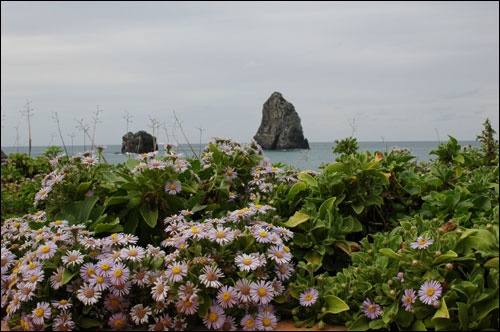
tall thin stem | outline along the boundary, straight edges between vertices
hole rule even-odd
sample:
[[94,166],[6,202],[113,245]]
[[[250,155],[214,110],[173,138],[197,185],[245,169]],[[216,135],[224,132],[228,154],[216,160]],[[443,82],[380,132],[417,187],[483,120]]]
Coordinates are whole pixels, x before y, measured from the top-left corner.
[[197,155],[189,141],[187,137],[186,136],[181,123],[178,118],[174,110],[173,112],[174,116],[177,123],[179,127],[180,128],[184,138],[186,142],[190,148],[193,153],[193,155],[197,158],[195,159],[199,159],[198,155]]
[[30,118],[35,115],[34,114],[32,111],[31,105],[31,101],[30,101],[27,99],[26,101],[25,110],[20,112],[22,115],[27,118],[28,125],[29,141],[29,156],[31,156],[32,146],[31,129],[30,122]]
[[54,113],[54,117],[53,117],[56,121],[60,137],[65,151],[66,155],[68,155],[68,152],[66,147],[65,144],[62,133],[60,128],[60,124],[58,114],[57,112],[52,112]]

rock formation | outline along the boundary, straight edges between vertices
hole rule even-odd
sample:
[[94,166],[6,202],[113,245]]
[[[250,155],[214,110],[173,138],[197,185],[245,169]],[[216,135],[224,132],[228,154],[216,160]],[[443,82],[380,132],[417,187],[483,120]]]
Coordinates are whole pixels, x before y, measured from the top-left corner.
[[[140,131],[136,133],[129,132],[122,137],[122,147],[121,149],[122,153],[128,152],[135,153],[144,153],[151,152],[158,149],[158,144],[156,144],[156,149],[153,148],[153,141],[157,142],[155,137],[144,131]],[[127,137],[128,135],[128,140],[129,150],[127,147]]]
[[274,92],[263,106],[263,115],[261,123],[257,133],[254,138],[261,147],[266,150],[297,149],[309,149],[308,140],[304,138],[301,121],[293,105],[285,100],[279,92]]

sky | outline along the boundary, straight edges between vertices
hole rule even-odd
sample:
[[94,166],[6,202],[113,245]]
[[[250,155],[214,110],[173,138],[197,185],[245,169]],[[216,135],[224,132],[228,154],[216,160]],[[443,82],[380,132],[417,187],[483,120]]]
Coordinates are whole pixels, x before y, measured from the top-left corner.
[[256,134],[262,115],[262,106],[275,90],[293,104],[301,119],[305,137],[311,142],[330,142],[353,135],[360,141],[409,141],[446,139],[447,134],[461,140],[473,140],[481,131],[483,122],[488,117],[497,133],[499,125],[499,2],[489,2],[206,2],[19,2],[1,1],[1,146],[15,145],[17,128],[20,145],[26,145],[28,140],[27,124],[21,113],[29,99],[33,114],[31,121],[33,145],[61,144],[54,115],[57,111],[66,145],[74,134],[74,144],[83,144],[83,133],[77,127],[79,119],[93,129],[92,117],[98,107],[101,111],[95,133],[96,144],[120,144],[126,131],[125,112],[133,116],[129,131],[145,130],[151,132],[151,118],[163,124],[158,137],[159,142],[173,141],[174,133],[183,144],[182,132],[174,126],[173,111],[177,115],[190,142],[199,142],[201,127],[203,143],[215,136],[231,138],[246,144]]

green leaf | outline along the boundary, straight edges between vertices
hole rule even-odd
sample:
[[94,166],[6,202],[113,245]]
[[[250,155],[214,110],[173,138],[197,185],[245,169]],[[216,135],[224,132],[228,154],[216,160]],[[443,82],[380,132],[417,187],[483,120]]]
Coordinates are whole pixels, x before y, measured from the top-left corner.
[[127,217],[127,221],[124,225],[124,232],[128,234],[135,234],[135,231],[139,223],[139,219],[138,214],[136,209],[133,210],[128,213]]
[[324,219],[326,215],[327,211],[329,211],[333,212],[334,203],[336,199],[336,197],[330,197],[322,203],[319,209],[319,217],[320,219]]
[[372,320],[369,324],[370,329],[379,330],[377,329],[382,329],[385,325],[385,324],[382,319],[378,319],[376,320]]
[[325,166],[324,170],[326,172],[345,172],[347,166],[342,163],[338,162],[334,163],[329,164],[326,168]]
[[148,208],[144,203],[140,208],[140,212],[145,222],[152,228],[156,226],[158,219],[158,208],[156,207],[152,210]]
[[355,213],[359,215],[360,214],[361,214],[364,208],[364,204],[362,203],[352,203],[352,205],[351,205]]
[[[96,225],[95,230],[94,229],[95,234],[103,233],[107,232],[110,233],[114,233],[123,231],[123,227],[120,225],[108,223],[106,224],[102,224]],[[116,220],[119,220],[117,217]]]
[[98,321],[93,319],[87,318],[82,318],[78,320],[77,321],[79,326],[85,329],[91,329],[97,327],[99,327],[101,330],[103,326],[102,326],[101,322]]
[[198,192],[188,185],[184,183],[182,183],[181,186],[181,190],[187,192],[195,194]]
[[499,258],[497,257],[489,260],[483,265],[486,268],[499,268]]
[[289,194],[293,195],[298,193],[299,192],[306,190],[307,187],[305,183],[301,182],[298,182],[294,184],[289,191]]
[[92,182],[82,182],[84,183],[80,183],[77,189],[77,193],[80,194],[88,191],[90,187]]
[[318,184],[316,179],[309,174],[305,173],[299,173],[297,177],[299,180],[303,182],[309,186],[314,187],[318,187]]
[[140,163],[140,160],[136,159],[128,159],[125,163],[126,167],[131,171],[135,169],[137,165],[141,164]]
[[323,260],[323,255],[321,255],[317,252],[313,251],[309,251],[304,255],[304,259],[309,263],[313,264],[313,266],[321,266],[322,258]]
[[468,312],[468,305],[462,302],[457,302],[458,314],[458,316],[462,331],[463,330],[468,330],[468,317],[469,319]]
[[449,259],[458,257],[458,254],[451,250],[450,249],[447,253],[440,255],[442,256],[437,257],[433,260],[432,264],[438,264]]
[[86,223],[88,220],[94,206],[98,200],[98,199],[97,195],[92,195],[94,196],[88,197],[82,202],[77,203],[82,205],[81,206],[78,212],[78,220],[82,223]]
[[435,321],[433,320],[441,318],[444,319],[449,319],[450,317],[445,300],[446,299],[442,298],[440,307],[436,312],[434,316],[432,317],[432,321]]
[[391,258],[395,259],[400,260],[404,257],[403,256],[397,253],[395,253],[392,249],[388,248],[382,248],[378,250],[380,251],[379,252],[388,257]]
[[63,285],[69,282],[72,278],[78,274],[80,273],[78,272],[76,272],[72,274],[69,270],[65,269],[63,272],[62,279],[62,283]]
[[310,216],[301,212],[297,211],[293,216],[289,218],[289,219],[285,224],[286,227],[292,228],[297,226],[309,220]]
[[410,326],[409,330],[412,331],[427,331],[426,327],[422,321],[423,320],[415,320],[411,326]]
[[499,298],[497,297],[495,298],[490,300],[476,305],[477,312],[477,316],[474,319],[481,320],[487,316],[491,311],[500,309],[499,308]]
[[110,197],[105,201],[104,205],[106,206],[110,206],[120,204],[126,202],[128,202],[128,198],[124,196],[112,196],[114,197]]
[[364,315],[360,315],[353,323],[350,327],[349,325],[348,331],[365,331],[371,328],[369,326],[370,320]]
[[341,299],[336,296],[332,295],[328,295],[323,297],[326,303],[325,308],[326,306],[326,310],[325,314],[329,313],[333,314],[337,314],[339,313],[350,309],[348,305]]

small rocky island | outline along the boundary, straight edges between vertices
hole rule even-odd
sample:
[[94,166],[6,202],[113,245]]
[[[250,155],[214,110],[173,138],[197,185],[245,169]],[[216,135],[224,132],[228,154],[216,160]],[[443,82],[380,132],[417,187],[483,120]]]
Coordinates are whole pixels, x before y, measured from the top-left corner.
[[257,133],[254,138],[261,147],[266,150],[306,149],[310,148],[308,142],[304,137],[300,118],[293,105],[284,99],[280,92],[274,92],[263,106],[263,115],[261,123]]
[[[156,137],[154,137],[150,134],[144,131],[139,131],[136,133],[129,132],[122,137],[122,145],[121,152],[124,153],[128,152],[133,153],[144,153],[153,152],[154,150],[158,150],[158,144],[156,143],[156,148],[152,145],[157,142]],[[127,135],[128,137],[128,143],[127,140]]]

